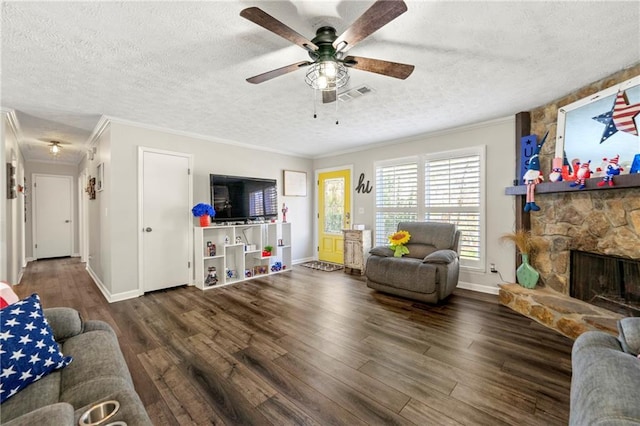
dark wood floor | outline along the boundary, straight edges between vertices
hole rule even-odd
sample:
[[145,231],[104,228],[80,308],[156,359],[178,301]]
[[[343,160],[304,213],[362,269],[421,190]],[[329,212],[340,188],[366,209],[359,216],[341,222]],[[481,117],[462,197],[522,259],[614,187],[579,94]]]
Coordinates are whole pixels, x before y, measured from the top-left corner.
[[219,424],[238,425],[330,424],[503,425],[558,425],[567,423],[571,372],[570,355],[572,341],[498,304],[497,297],[459,290],[441,306],[432,306],[384,295],[366,287],[362,278],[338,272],[321,272],[297,266],[290,272],[205,292],[189,286],[152,293],[135,299],[108,304],[76,258],[31,262],[17,291],[22,297],[38,291],[45,307],[68,306],[78,309],[85,318],[105,320],[115,329],[139,393],[155,425]]

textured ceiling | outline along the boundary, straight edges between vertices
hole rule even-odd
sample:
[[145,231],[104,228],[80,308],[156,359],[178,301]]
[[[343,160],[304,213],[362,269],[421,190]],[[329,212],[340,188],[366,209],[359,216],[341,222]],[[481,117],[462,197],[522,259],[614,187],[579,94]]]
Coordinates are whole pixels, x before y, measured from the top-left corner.
[[404,81],[352,69],[348,89],[368,85],[374,92],[348,102],[325,105],[314,102],[314,93],[304,82],[304,71],[297,71],[258,85],[246,83],[245,78],[309,58],[304,50],[238,16],[242,9],[256,5],[311,40],[320,25],[334,25],[339,35],[374,2],[344,1],[251,1],[155,2],[2,2],[2,51],[1,102],[3,109],[15,109],[22,133],[21,143],[26,160],[50,160],[44,140],[57,139],[69,142],[60,161],[77,163],[86,151],[86,141],[102,115],[194,134],[218,140],[252,145],[311,158],[510,115],[538,106],[640,61],[640,1],[562,2],[407,1],[408,11],[353,48],[350,54],[416,65],[414,73]]

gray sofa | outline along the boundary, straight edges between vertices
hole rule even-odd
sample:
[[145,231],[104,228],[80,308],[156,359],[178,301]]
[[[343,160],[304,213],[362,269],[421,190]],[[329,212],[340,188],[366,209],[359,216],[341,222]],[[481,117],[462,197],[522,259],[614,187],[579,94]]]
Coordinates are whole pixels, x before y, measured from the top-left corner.
[[576,426],[599,425],[621,426],[640,425],[640,360],[638,356],[640,349],[640,317],[623,318],[618,323],[619,337],[617,338],[607,333],[596,331],[587,332],[577,337],[572,350],[572,369],[570,425]]
[[411,236],[410,240],[406,245],[410,253],[399,258],[394,256],[394,252],[386,246],[379,246],[372,249],[368,258],[365,270],[367,286],[376,290],[430,303],[436,303],[444,299],[451,294],[458,284],[459,268],[459,246],[461,234],[454,224],[430,222],[402,222],[397,225],[397,230],[407,230]]
[[138,425],[152,425],[143,405],[134,388],[131,377],[113,329],[105,322],[93,320],[83,322],[78,312],[69,308],[52,308],[44,310],[45,316],[64,355],[73,357],[73,361],[66,367],[51,373],[20,391],[0,405],[0,422],[4,425],[78,425],[81,415],[96,403],[107,400],[117,400],[120,404],[119,410],[106,423],[124,420],[129,426]]

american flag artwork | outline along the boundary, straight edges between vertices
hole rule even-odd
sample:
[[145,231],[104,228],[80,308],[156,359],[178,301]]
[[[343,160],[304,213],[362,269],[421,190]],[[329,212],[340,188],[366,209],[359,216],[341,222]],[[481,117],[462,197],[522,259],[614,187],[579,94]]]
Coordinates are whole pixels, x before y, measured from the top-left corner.
[[593,118],[595,120],[606,125],[600,141],[602,143],[619,131],[628,133],[638,136],[638,130],[635,122],[635,118],[640,112],[640,103],[629,105],[626,93],[625,91],[619,91],[614,102],[612,109]]
[[618,131],[613,120],[613,108],[609,111],[592,118],[595,120],[603,124],[605,124],[605,128],[600,141],[601,144]]
[[625,91],[619,91],[616,98],[614,105],[612,118],[617,130],[629,133],[634,135],[638,135],[638,129],[634,119],[640,112],[640,103],[629,105],[629,103]]

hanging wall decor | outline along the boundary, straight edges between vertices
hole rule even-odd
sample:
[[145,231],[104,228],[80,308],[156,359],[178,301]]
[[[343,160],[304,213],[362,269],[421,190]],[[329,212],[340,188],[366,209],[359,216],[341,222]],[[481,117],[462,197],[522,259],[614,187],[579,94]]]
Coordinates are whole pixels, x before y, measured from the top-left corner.
[[16,169],[12,163],[6,163],[6,167],[7,197],[9,199],[13,199],[17,198],[16,187]]
[[104,163],[100,163],[97,167],[97,176],[96,187],[96,191],[102,191],[104,188]]
[[307,191],[306,172],[294,171],[288,170],[284,170],[283,175],[284,186],[283,189],[283,195],[288,196],[307,196]]
[[356,188],[356,192],[361,193],[365,193],[367,194],[371,192],[373,188],[370,184],[370,182],[368,179],[365,184],[365,174],[361,173],[359,177],[359,181],[357,186]]
[[90,200],[92,200],[96,199],[96,194],[95,187],[96,179],[89,176],[87,186],[85,190],[88,194]]

